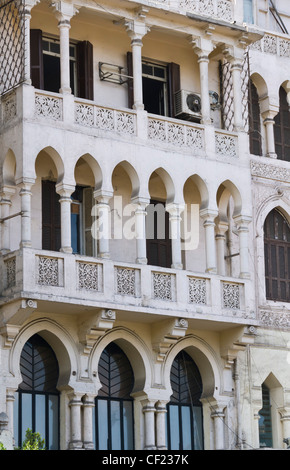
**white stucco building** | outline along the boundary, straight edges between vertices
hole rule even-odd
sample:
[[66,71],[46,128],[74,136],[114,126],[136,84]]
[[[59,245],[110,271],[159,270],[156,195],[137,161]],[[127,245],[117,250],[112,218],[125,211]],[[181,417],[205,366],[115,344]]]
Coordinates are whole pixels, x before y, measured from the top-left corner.
[[41,433],[49,449],[151,449],[161,450],[286,448],[290,432],[290,167],[290,115],[288,106],[290,89],[290,8],[285,0],[130,0],[72,1],[28,0],[1,1],[0,82],[0,411],[17,447],[23,440],[27,427]]

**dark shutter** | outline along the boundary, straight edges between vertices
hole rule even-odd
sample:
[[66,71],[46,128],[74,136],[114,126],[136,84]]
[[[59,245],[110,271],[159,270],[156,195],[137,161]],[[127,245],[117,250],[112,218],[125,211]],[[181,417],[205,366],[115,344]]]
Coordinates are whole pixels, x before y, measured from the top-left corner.
[[[158,209],[154,212],[154,219],[152,216],[152,212],[146,219],[146,223],[154,223],[154,226],[152,232],[153,237],[147,239],[147,256],[148,264],[151,265],[170,268],[172,263],[172,252],[170,235],[169,218],[169,213],[164,209],[164,222],[165,226],[163,231],[163,227],[160,226],[161,220],[158,221]],[[150,211],[159,204],[165,204],[159,201],[155,201],[151,200],[150,205]],[[163,238],[161,238],[161,234],[165,234]]]
[[275,123],[274,128],[275,144],[275,148],[277,155],[278,159],[290,161],[290,115],[289,106],[287,100],[287,96],[286,92],[283,87],[280,87],[279,95],[280,99],[280,104],[279,113],[274,117]]
[[35,88],[40,89],[44,89],[43,65],[42,39],[42,31],[37,29],[31,29],[30,32],[30,52],[31,58],[30,56],[31,68],[31,78],[32,84]]
[[[128,81],[128,108],[132,109],[134,102],[133,83],[133,78],[129,78]],[[128,76],[133,77],[133,69],[132,56],[132,52],[127,52],[127,72]]]
[[169,65],[168,63],[168,97],[169,113],[169,117],[175,117],[175,93],[180,90],[180,67],[178,64],[174,63],[170,63]]
[[250,149],[250,153],[255,155],[262,156],[261,140],[260,117],[260,112],[259,99],[256,87],[250,79],[249,88],[249,127]]
[[92,44],[88,41],[83,41],[78,43],[77,48],[77,57],[78,89],[78,97],[90,100],[94,100],[93,81],[93,48]]
[[42,247],[44,250],[59,251],[61,244],[61,232],[60,209],[60,205],[59,201],[60,197],[56,192],[55,187],[55,183],[50,181],[43,181],[42,184]]

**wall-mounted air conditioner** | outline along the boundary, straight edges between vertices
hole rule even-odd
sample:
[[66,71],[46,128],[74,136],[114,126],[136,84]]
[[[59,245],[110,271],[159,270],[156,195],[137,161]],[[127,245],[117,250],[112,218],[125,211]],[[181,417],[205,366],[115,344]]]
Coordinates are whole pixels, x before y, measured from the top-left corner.
[[199,122],[201,117],[201,99],[199,94],[189,91],[184,90],[180,90],[175,93],[175,117],[183,119],[192,121]]

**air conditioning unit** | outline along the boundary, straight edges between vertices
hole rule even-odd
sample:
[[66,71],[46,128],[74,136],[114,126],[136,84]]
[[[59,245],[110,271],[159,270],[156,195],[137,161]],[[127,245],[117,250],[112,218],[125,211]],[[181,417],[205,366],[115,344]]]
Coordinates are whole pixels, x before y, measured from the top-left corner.
[[189,91],[184,90],[180,90],[175,93],[175,117],[196,122],[199,122],[201,117],[201,98],[199,94]]

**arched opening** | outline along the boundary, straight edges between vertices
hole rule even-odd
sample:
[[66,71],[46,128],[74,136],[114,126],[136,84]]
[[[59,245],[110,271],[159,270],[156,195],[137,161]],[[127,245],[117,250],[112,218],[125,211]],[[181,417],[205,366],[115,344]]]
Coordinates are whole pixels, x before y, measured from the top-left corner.
[[131,394],[134,387],[134,376],[132,367],[127,357],[121,348],[114,342],[110,342],[103,351],[100,357],[98,369],[99,378],[102,386],[95,400],[95,448],[98,450],[134,450],[134,430],[133,407],[133,401]]
[[279,92],[279,113],[274,117],[275,122],[274,127],[275,149],[278,159],[290,161],[290,116],[289,105],[287,99],[287,94],[284,88],[281,85]]
[[151,174],[149,181],[150,204],[147,207],[146,228],[147,250],[147,256],[148,264],[157,266],[170,268],[172,264],[172,251],[170,233],[169,214],[166,210],[166,203],[172,202],[174,198],[174,188],[172,180],[168,173],[164,169],[160,168]]
[[271,406],[270,394],[270,390],[264,382],[261,387],[262,389],[262,400],[263,406],[259,413],[259,437],[260,447],[273,447],[272,429]]
[[171,386],[173,393],[167,407],[168,411],[167,422],[167,444],[169,450],[199,450],[203,449],[203,428],[202,405],[200,399],[203,392],[203,388],[201,376],[198,367],[188,353],[182,350],[176,356],[172,364],[170,375]]
[[268,215],[265,220],[264,227],[264,245],[265,267],[266,299],[275,300],[290,302],[290,230],[289,223],[278,209],[273,209]]
[[48,450],[55,450],[59,449],[59,393],[57,386],[59,375],[59,366],[54,352],[47,342],[39,334],[34,334],[25,344],[22,350],[20,361],[20,369],[22,377],[22,381],[15,395],[14,410],[14,435],[16,447],[21,446],[25,438],[26,430],[30,429],[34,432],[38,432],[45,441],[45,448]]

